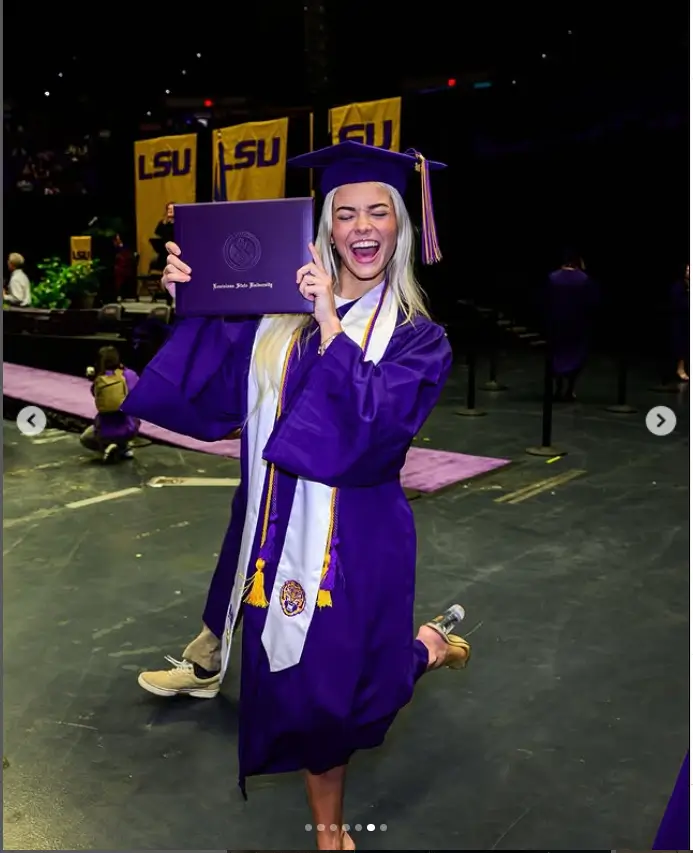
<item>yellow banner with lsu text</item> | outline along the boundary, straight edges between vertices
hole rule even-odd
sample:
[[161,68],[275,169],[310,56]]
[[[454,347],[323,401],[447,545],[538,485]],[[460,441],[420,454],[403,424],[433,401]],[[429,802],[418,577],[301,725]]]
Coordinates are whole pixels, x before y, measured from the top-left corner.
[[197,151],[197,134],[186,134],[135,142],[135,169],[137,248],[139,253],[140,274],[146,274],[157,259],[157,252],[149,241],[157,236],[157,226],[165,219],[167,204],[195,203],[196,199]]
[[333,144],[352,140],[394,151],[400,151],[401,113],[401,96],[377,101],[358,103],[332,108],[329,115],[330,129]]
[[285,190],[288,126],[288,117],[274,120],[248,123],[217,130],[213,137],[213,153],[214,201],[234,201],[284,198]]
[[73,265],[92,261],[92,240],[91,236],[74,236],[70,238],[70,246],[71,264]]

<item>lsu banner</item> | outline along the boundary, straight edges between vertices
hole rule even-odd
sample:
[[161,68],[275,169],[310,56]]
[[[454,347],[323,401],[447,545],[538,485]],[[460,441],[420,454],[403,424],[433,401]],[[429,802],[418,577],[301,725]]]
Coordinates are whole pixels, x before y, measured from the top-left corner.
[[345,106],[332,108],[329,115],[330,129],[333,145],[346,141],[352,140],[394,151],[400,151],[401,109],[401,97],[353,104]]
[[247,123],[218,130],[214,133],[213,152],[214,201],[234,201],[284,198],[285,192],[286,162],[287,156],[288,118],[267,121]]
[[92,262],[92,240],[91,236],[74,236],[70,238],[70,246],[71,264],[74,265],[79,263]]
[[158,223],[164,218],[167,204],[195,203],[196,199],[197,137],[194,133],[135,142],[136,223],[137,227],[137,247],[140,258],[140,274],[147,274],[152,261],[156,259],[156,253],[149,241],[154,237]]

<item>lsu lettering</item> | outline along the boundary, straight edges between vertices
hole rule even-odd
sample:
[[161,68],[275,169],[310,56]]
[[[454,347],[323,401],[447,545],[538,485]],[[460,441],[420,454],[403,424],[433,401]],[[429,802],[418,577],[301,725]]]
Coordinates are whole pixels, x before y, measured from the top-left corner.
[[214,135],[213,148],[214,200],[219,201],[232,201],[283,198],[285,193],[286,151],[288,132],[288,118],[269,121],[248,123],[219,130]]
[[150,242],[155,235],[155,230],[165,214],[166,205],[171,201],[175,204],[194,203],[196,199],[197,139],[195,133],[135,142],[135,170],[137,239],[140,262],[140,274],[146,274],[157,256]]
[[71,260],[71,265],[88,262],[92,261],[92,240],[91,236],[74,236],[70,238]]
[[264,168],[275,166],[279,163],[282,150],[282,139],[276,136],[268,140],[263,139],[255,140],[246,140],[238,142],[235,146],[231,158],[227,158],[223,141],[218,141],[218,151],[220,168],[225,172],[253,167]]
[[330,109],[330,126],[333,145],[351,140],[394,151],[400,151],[401,115],[401,97],[360,103]]
[[191,173],[193,160],[193,154],[191,148],[187,148],[182,151],[159,151],[153,155],[151,164],[147,163],[146,155],[142,154],[138,156],[138,177],[140,181],[165,178],[169,176],[183,176]]

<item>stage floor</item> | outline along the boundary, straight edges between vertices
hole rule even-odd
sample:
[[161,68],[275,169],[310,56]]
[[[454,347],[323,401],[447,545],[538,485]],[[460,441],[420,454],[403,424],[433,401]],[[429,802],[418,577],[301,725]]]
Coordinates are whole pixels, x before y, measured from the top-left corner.
[[[71,376],[14,364],[4,363],[3,392],[4,396],[56,411],[92,420],[95,414],[94,402],[90,391],[91,384],[86,378]],[[507,465],[510,460],[478,456],[423,447],[410,448],[402,475],[402,481],[405,488],[422,492],[433,492]],[[141,434],[146,437],[176,445],[180,447],[240,459],[240,441],[234,440],[205,443],[144,422],[141,426]],[[416,437],[423,444],[431,441],[426,436]]]
[[[550,465],[522,453],[539,439],[540,417],[532,392],[540,383],[541,369],[505,374],[512,390],[488,406],[487,418],[456,418],[464,379],[460,370],[419,438],[448,451],[512,459],[515,464],[418,497],[412,504],[419,532],[417,618],[423,621],[454,600],[464,604],[475,655],[466,673],[438,672],[424,678],[382,749],[353,760],[346,807],[360,849],[648,849],[688,746],[688,399],[655,396],[651,403],[677,407],[680,425],[672,436],[655,439],[644,427],[644,412],[627,420],[615,419],[589,403],[561,410],[556,416],[556,440],[570,452]],[[156,476],[234,481],[240,472],[237,460],[175,446],[151,445],[137,450],[135,461],[105,468],[82,452],[75,435],[52,430],[30,440],[4,422],[4,708],[5,712],[4,839],[5,849],[312,849],[301,779],[294,776],[252,779],[246,804],[236,789],[236,660],[221,698],[212,701],[156,699],[137,687],[138,670],[164,665],[164,654],[178,655],[199,628],[200,612],[228,518],[232,486],[148,487]]]

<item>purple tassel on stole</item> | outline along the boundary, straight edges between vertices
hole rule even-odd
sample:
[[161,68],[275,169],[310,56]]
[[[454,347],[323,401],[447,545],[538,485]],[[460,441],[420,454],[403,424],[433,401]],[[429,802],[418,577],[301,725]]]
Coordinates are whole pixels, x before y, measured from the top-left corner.
[[338,539],[333,539],[329,552],[330,556],[329,566],[320,584],[320,589],[327,590],[331,592],[334,588],[335,578],[338,558],[337,553]]
[[278,516],[274,507],[269,519],[267,532],[264,541],[259,550],[258,557],[264,560],[265,564],[269,563],[273,559],[274,555],[276,535],[276,524]]
[[409,152],[418,159],[417,170],[421,173],[422,196],[422,257],[424,264],[430,265],[442,261],[442,254],[438,241],[434,215],[430,182],[430,171],[426,158],[416,150]]
[[271,561],[273,557],[275,536],[275,528],[274,524],[271,524],[268,529],[266,540],[260,549],[258,557],[264,560],[265,564]]
[[328,553],[325,560],[324,573],[321,579],[318,595],[317,608],[332,607],[332,592],[334,588],[337,568],[337,547],[339,543],[338,538],[334,537],[331,542]]

